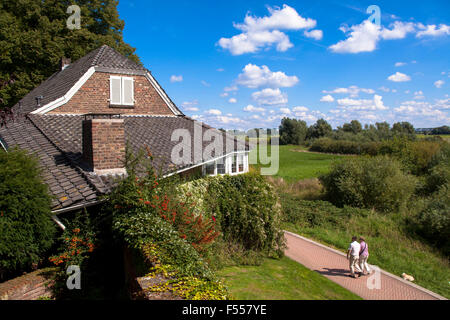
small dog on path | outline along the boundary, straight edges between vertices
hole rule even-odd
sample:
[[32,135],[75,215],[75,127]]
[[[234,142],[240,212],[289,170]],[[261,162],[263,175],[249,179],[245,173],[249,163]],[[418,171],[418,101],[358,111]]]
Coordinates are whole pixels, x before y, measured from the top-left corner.
[[407,280],[412,282],[414,281],[414,277],[410,275],[405,274],[407,273],[402,273],[402,276],[404,280]]

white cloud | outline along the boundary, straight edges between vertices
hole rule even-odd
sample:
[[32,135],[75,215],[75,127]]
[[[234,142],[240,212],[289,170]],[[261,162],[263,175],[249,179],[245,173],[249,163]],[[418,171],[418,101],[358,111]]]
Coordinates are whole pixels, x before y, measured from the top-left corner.
[[330,95],[326,95],[324,96],[319,100],[322,102],[334,102],[335,99]]
[[213,119],[213,121],[219,122],[218,123],[227,124],[234,123],[232,124],[246,123],[245,121],[241,119],[236,117],[222,116],[218,116]]
[[382,28],[380,32],[381,39],[388,40],[401,39],[405,38],[408,33],[411,33],[415,31],[415,27],[414,23],[410,22],[406,22],[396,21],[390,26],[394,27],[392,29],[388,29],[383,27]]
[[252,98],[260,105],[286,105],[288,102],[287,94],[286,93],[282,93],[279,88],[274,89],[268,88],[267,88],[260,91],[255,92],[252,94]]
[[323,37],[323,31],[321,30],[315,29],[310,31],[306,30],[304,31],[304,35],[309,38],[312,38],[316,40],[321,40]]
[[223,72],[226,70],[223,68],[219,68],[215,70],[219,72]]
[[324,90],[322,91],[323,93],[334,94],[349,94],[351,98],[352,97],[358,97],[359,93],[362,92],[368,94],[373,94],[376,92],[372,89],[368,88],[360,88],[357,86],[353,85],[347,88],[335,88],[334,90],[328,91]]
[[237,99],[233,98],[231,98],[227,101],[230,103],[237,103]]
[[376,45],[379,39],[380,33],[380,27],[374,24],[367,20],[358,25],[351,26],[350,28],[344,27],[340,27],[341,31],[348,34],[348,38],[328,47],[334,52],[339,53],[349,53],[370,52],[376,50]]
[[182,75],[176,76],[177,75],[173,75],[170,77],[170,81],[173,83],[175,82],[179,82],[183,81],[183,77]]
[[396,62],[395,65],[395,67],[399,67],[404,66],[408,63],[402,62]]
[[238,77],[236,81],[238,84],[249,88],[268,87],[274,88],[287,87],[291,87],[298,83],[299,79],[295,76],[287,76],[284,72],[278,71],[273,73],[268,67],[264,65],[260,67],[256,65],[252,64],[247,64],[243,69],[243,71]]
[[237,91],[238,89],[238,87],[236,86],[232,86],[228,87],[225,87],[224,90],[226,92]]
[[403,119],[410,120],[419,119],[428,125],[431,126],[449,122],[450,118],[447,112],[442,110],[450,109],[450,107],[448,99],[444,100],[437,100],[435,104],[430,103],[426,101],[414,101],[416,100],[402,102],[400,106],[393,111]]
[[260,107],[254,107],[253,105],[249,105],[244,108],[244,111],[249,112],[264,112],[265,110],[264,108]]
[[446,35],[450,35],[450,26],[443,24],[438,25],[440,26],[433,25],[429,25],[425,26],[422,24],[418,24],[420,30],[421,28],[422,30],[423,31],[419,31],[416,35],[417,38],[425,37],[427,36],[432,37],[436,37]]
[[199,111],[199,108],[195,106],[199,105],[197,100],[192,100],[194,101],[188,101],[184,102],[181,104],[184,110],[189,111]]
[[391,40],[404,39],[409,33],[416,33],[416,37],[419,38],[426,36],[435,36],[450,35],[450,26],[442,24],[437,27],[434,25],[428,25],[426,26],[420,23],[396,21],[389,25],[389,29],[383,26],[379,26],[365,19],[361,24],[354,25],[350,27],[343,26],[339,29],[347,35],[347,38],[329,47],[333,52],[342,53],[350,53],[371,52],[375,50],[379,41],[384,40]]
[[220,110],[216,109],[211,109],[206,111],[205,110],[205,114],[216,115],[218,116],[222,114],[222,112]]
[[288,108],[280,108],[281,113],[284,114],[291,114],[291,110]]
[[441,88],[444,84],[445,82],[443,80],[439,80],[435,82],[434,81],[434,86],[437,88]]
[[349,99],[351,98],[338,99],[337,102],[340,107],[348,111],[363,110],[385,110],[389,109],[384,104],[382,100],[382,96],[377,95],[373,95],[373,99]]
[[414,92],[414,98],[412,99],[418,100],[425,99],[425,96],[424,96],[422,91],[421,90],[419,91]]
[[207,82],[203,80],[201,80],[201,84],[206,87],[210,87],[212,85]]
[[398,72],[396,72],[396,73],[388,77],[387,79],[394,82],[403,82],[410,81],[411,79],[408,75]]
[[229,50],[234,55],[239,55],[247,53],[253,53],[258,51],[265,47],[270,47],[275,45],[277,50],[282,52],[287,50],[293,46],[288,36],[279,30],[291,30],[310,29],[316,27],[316,21],[309,18],[304,18],[299,15],[295,9],[284,4],[282,8],[268,8],[270,15],[263,18],[246,15],[244,22],[240,24],[234,23],[234,27],[243,32],[230,38],[222,38],[218,41],[218,45],[225,49]]
[[307,107],[301,106],[297,106],[292,109],[295,112],[307,112],[309,109]]

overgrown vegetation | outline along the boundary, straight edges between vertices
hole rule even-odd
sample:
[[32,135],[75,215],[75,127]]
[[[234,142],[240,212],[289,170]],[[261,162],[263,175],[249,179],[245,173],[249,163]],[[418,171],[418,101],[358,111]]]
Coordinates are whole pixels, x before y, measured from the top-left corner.
[[450,277],[450,266],[447,258],[439,253],[436,249],[421,238],[415,235],[415,224],[411,224],[410,217],[414,216],[414,212],[401,214],[384,214],[373,210],[356,208],[345,206],[341,208],[335,206],[328,202],[319,200],[313,201],[302,200],[299,196],[283,193],[280,194],[283,211],[284,228],[291,231],[319,241],[345,252],[352,235],[364,235],[370,247],[370,255],[369,262],[399,276],[404,272],[413,275],[416,283],[446,297],[450,297],[450,290],[447,282]]
[[371,158],[366,157],[360,158],[352,158],[345,161],[334,163],[330,172],[320,177],[321,182],[325,188],[326,192],[326,198],[338,206],[348,205],[353,207],[372,208],[384,212],[395,212],[403,208],[413,195],[416,187],[416,179],[411,175],[403,173],[400,162],[386,156],[379,156]]
[[0,278],[13,276],[24,271],[29,271],[33,267],[37,268],[45,259],[47,252],[51,247],[56,229],[51,218],[51,198],[48,192],[47,184],[43,184],[37,159],[18,149],[12,149],[7,152],[0,151]]
[[261,176],[254,173],[249,173],[235,176],[225,176],[207,177],[182,184],[178,188],[181,197],[185,200],[190,199],[204,212],[208,212],[210,216],[216,220],[222,236],[214,245],[214,250],[211,250],[209,260],[211,265],[217,269],[229,264],[259,264],[265,256],[279,257],[283,255],[284,247],[284,239],[280,224],[280,209],[278,205],[278,199],[271,186]]
[[[175,294],[188,290],[197,292],[194,296],[189,295],[190,298],[226,299],[227,295],[225,288],[218,282],[203,256],[217,236],[215,229],[215,222],[207,223],[201,223],[206,218],[202,215],[194,216],[192,209],[195,204],[188,202],[181,202],[173,196],[169,196],[168,191],[173,189],[170,179],[160,180],[153,171],[150,153],[148,153],[148,161],[144,161],[143,152],[135,157],[127,151],[127,168],[128,176],[120,181],[118,185],[109,197],[110,210],[113,216],[113,229],[117,237],[132,249],[136,249],[145,253],[146,260],[150,262],[149,269],[150,274],[161,274],[169,279],[171,285],[167,288]],[[138,176],[139,167],[145,166],[145,175]],[[161,288],[158,284],[147,290],[158,292]],[[197,280],[186,282],[186,277]],[[196,289],[192,288],[192,284],[200,286]],[[200,287],[208,291],[201,291]],[[193,227],[189,227],[192,223]]]

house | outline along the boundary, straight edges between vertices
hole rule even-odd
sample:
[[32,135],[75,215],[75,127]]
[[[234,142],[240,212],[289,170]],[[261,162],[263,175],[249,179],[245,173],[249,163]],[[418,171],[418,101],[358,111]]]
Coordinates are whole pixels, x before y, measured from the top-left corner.
[[242,173],[248,171],[248,145],[225,133],[185,116],[158,83],[149,70],[120,54],[110,47],[103,45],[75,62],[62,60],[61,69],[29,93],[13,107],[14,121],[0,128],[0,148],[7,149],[17,146],[37,155],[40,161],[43,177],[55,199],[52,204],[52,209],[55,214],[97,204],[100,196],[111,191],[113,178],[124,174],[125,145],[129,144],[134,152],[148,147],[153,156],[155,169],[163,175],[200,173],[209,175]]

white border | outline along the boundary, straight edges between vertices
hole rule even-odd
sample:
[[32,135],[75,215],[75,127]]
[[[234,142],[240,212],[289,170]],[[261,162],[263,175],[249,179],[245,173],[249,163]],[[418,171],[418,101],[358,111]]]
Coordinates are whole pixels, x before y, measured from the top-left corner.
[[61,106],[68,102],[73,96],[85,83],[95,72],[95,68],[91,66],[88,70],[75,84],[65,95],[47,104],[42,107],[35,110],[30,113],[32,114],[39,114],[41,115]]

